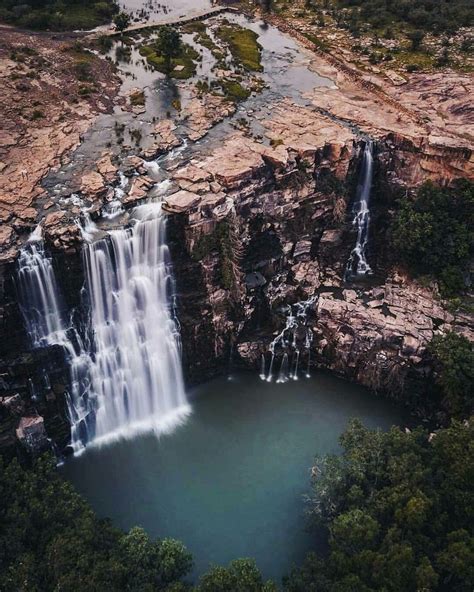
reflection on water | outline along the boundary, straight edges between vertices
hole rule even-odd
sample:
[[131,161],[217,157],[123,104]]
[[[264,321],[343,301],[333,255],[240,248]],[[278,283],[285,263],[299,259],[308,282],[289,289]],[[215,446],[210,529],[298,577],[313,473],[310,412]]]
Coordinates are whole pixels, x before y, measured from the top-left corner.
[[254,556],[264,575],[278,580],[316,544],[316,537],[305,532],[303,495],[309,490],[311,466],[315,455],[337,451],[339,436],[350,418],[359,416],[368,426],[385,428],[400,421],[400,414],[393,406],[363,389],[319,372],[315,378],[280,385],[268,384],[252,374],[240,374],[231,381],[222,378],[203,385],[195,391],[194,411],[187,423],[172,434],[159,439],[149,436],[86,452],[82,457],[68,460],[63,469],[64,473],[90,501],[100,515],[111,517],[116,525],[126,528],[139,524],[153,536],[179,538],[186,544],[195,557],[195,575],[201,574],[213,563],[226,563],[236,557]]

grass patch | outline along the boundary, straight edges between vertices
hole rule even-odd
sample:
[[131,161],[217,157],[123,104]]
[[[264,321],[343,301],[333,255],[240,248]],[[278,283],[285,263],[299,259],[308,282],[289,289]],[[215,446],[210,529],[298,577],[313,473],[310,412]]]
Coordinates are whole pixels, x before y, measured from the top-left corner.
[[[142,46],[139,51],[142,56],[146,57],[148,63],[161,73],[166,74],[175,79],[188,79],[196,74],[196,67],[195,60],[199,59],[199,53],[187,44],[182,44],[180,55],[171,60],[171,70],[167,74],[165,60],[159,53],[155,45]],[[175,70],[177,66],[182,68]]]
[[189,23],[182,28],[183,33],[195,33],[194,41],[199,44],[208,49],[212,54],[217,61],[221,59],[225,56],[220,49],[215,43],[210,36],[207,31],[206,25],[200,21]]
[[226,98],[234,102],[239,102],[245,100],[250,96],[251,92],[247,89],[242,86],[238,81],[230,79],[226,79],[220,82],[220,86]]
[[237,25],[225,24],[218,27],[216,32],[220,39],[228,45],[231,53],[235,61],[247,70],[260,72],[264,70],[261,63],[261,47],[257,40],[259,36],[252,31],[241,27]]

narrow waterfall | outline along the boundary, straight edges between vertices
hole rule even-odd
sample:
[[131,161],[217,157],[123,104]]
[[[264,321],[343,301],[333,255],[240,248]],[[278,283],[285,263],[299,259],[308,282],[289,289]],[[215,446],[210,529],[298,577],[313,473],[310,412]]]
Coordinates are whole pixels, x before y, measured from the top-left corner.
[[313,305],[317,300],[317,296],[313,295],[305,301],[301,301],[287,307],[285,326],[282,330],[274,339],[269,346],[270,358],[268,373],[266,369],[265,355],[262,355],[261,360],[260,379],[272,382],[274,378],[275,363],[278,353],[281,352],[282,357],[276,381],[278,383],[282,383],[286,382],[290,379],[297,380],[301,354],[301,347],[299,344],[299,333],[303,333],[303,351],[307,353],[307,367],[306,376],[309,377],[309,371],[311,355],[310,349],[313,341],[313,335],[312,331],[308,326],[308,312]]
[[86,277],[86,287],[90,298],[92,337],[92,361],[90,369],[91,388],[95,398],[95,444],[121,437],[130,437],[141,431],[167,432],[182,421],[190,412],[185,393],[181,367],[179,334],[173,313],[173,282],[170,270],[169,252],[165,240],[165,222],[160,203],[150,203],[136,208],[134,212],[134,225],[130,228],[111,231],[106,238],[87,244],[84,254]]
[[364,150],[362,163],[362,167],[353,208],[354,215],[353,222],[353,226],[357,228],[357,234],[356,243],[350,255],[346,268],[346,279],[356,276],[364,276],[372,273],[372,270],[367,260],[367,250],[369,233],[370,217],[370,212],[369,207],[373,177],[373,141],[367,140]]
[[[20,306],[31,345],[35,348],[57,345],[63,347],[69,368],[70,390],[67,397],[70,416],[73,447],[76,451],[88,441],[92,426],[93,417],[90,413],[89,386],[88,376],[90,363],[90,358],[79,335],[68,318],[50,257],[46,253],[41,236],[41,230],[39,226],[31,236],[29,241],[21,250],[17,265],[17,284]],[[46,373],[44,377],[45,383],[50,381]]]
[[35,231],[37,235],[32,235],[31,239],[21,250],[18,260],[17,284],[19,295],[20,306],[29,338],[32,346],[37,347],[63,343],[66,339],[66,325],[64,317],[64,308],[54,272],[51,259],[46,255],[43,242],[39,233]]

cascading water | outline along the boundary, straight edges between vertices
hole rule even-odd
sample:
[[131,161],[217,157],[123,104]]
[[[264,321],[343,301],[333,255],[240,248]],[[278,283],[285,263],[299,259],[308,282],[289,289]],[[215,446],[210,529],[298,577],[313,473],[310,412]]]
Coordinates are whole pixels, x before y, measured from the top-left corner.
[[310,357],[311,355],[310,350],[313,338],[311,329],[307,326],[308,312],[318,297],[314,295],[308,299],[288,306],[285,326],[270,344],[269,349],[271,355],[268,373],[266,370],[266,364],[265,357],[262,353],[261,362],[260,378],[269,382],[273,382],[275,362],[278,349],[283,353],[276,381],[278,383],[283,383],[290,379],[297,380],[301,353],[298,343],[298,332],[304,331],[304,349],[307,353],[307,369],[306,376],[309,377]]
[[356,198],[353,208],[354,215],[353,224],[357,229],[357,234],[356,243],[350,255],[346,268],[346,279],[356,276],[362,276],[371,274],[372,270],[367,260],[367,253],[370,219],[370,212],[369,208],[371,191],[373,179],[373,141],[367,140],[364,150],[360,179],[357,187]]
[[90,370],[91,388],[95,398],[95,444],[119,437],[132,436],[138,432],[152,430],[159,432],[169,431],[190,413],[185,393],[181,368],[179,334],[171,306],[173,291],[168,249],[165,240],[165,222],[160,203],[149,203],[134,210],[135,224],[130,228],[111,231],[106,238],[87,244],[85,252],[86,285],[90,300],[93,335],[93,350]]
[[[70,391],[67,396],[71,423],[71,432],[74,449],[79,450],[87,440],[91,425],[88,372],[91,361],[80,336],[67,317],[52,263],[45,250],[41,235],[41,229],[39,225],[19,254],[18,264],[17,283],[20,306],[29,338],[33,347],[37,348],[55,345],[61,346],[64,350],[69,369],[70,381]],[[46,373],[44,377],[45,383],[50,381]]]
[[90,444],[98,444],[120,437],[130,437],[142,431],[168,432],[183,420],[190,412],[185,393],[181,367],[178,325],[174,315],[174,287],[171,273],[168,248],[165,242],[165,220],[160,203],[151,203],[135,208],[131,228],[110,231],[105,236],[85,212],[81,229],[85,240],[84,261],[86,277],[86,291],[89,297],[90,313],[87,347],[67,316],[51,260],[45,251],[39,227],[32,235],[19,256],[17,282],[20,302],[27,330],[33,347],[63,346],[70,371],[70,390],[68,400],[71,428],[71,446],[76,454]]

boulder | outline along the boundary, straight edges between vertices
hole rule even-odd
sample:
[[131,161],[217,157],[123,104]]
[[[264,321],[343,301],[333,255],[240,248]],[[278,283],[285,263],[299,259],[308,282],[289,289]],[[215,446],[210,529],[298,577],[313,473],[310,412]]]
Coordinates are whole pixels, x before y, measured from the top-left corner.
[[185,190],[181,190],[165,198],[163,207],[168,211],[172,213],[180,213],[185,212],[198,205],[200,201],[200,196],[194,193]]
[[22,417],[16,430],[16,435],[21,444],[31,453],[36,455],[48,449],[50,445],[45,428],[43,416],[34,416]]

